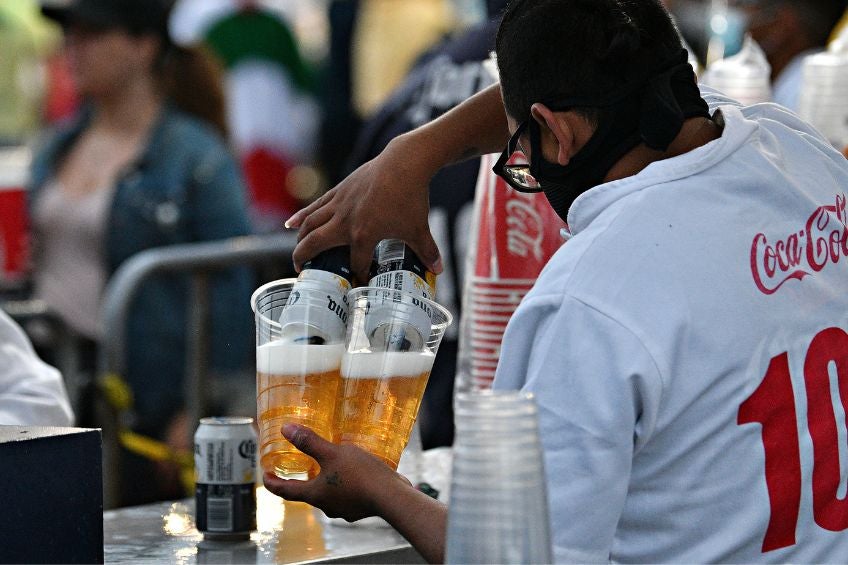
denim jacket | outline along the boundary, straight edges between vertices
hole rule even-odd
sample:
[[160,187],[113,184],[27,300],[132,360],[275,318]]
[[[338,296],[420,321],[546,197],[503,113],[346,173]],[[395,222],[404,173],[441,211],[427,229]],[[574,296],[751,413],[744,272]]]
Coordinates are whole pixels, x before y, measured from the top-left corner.
[[[119,176],[107,220],[105,263],[109,275],[134,254],[150,248],[174,244],[214,240],[248,234],[249,228],[245,197],[246,189],[237,164],[221,138],[206,125],[171,106],[166,105],[141,156]],[[138,430],[158,435],[182,404],[188,298],[188,278],[183,276],[159,275],[144,285],[132,306],[127,329],[127,374],[123,375],[133,390]],[[246,366],[251,348],[252,330],[248,303],[253,280],[247,269],[233,269],[214,276],[211,288],[211,367],[226,371]],[[33,161],[29,201],[31,211],[46,183],[55,173],[57,165],[90,121],[90,112],[84,111],[75,121],[60,129],[45,142]]]

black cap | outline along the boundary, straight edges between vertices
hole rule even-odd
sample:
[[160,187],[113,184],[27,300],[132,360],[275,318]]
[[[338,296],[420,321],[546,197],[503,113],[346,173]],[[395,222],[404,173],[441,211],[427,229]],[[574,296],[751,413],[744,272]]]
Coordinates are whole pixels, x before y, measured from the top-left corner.
[[173,0],[41,0],[41,14],[65,26],[72,23],[78,23],[101,27],[118,27],[135,34],[146,33],[155,33],[168,38],[168,20]]

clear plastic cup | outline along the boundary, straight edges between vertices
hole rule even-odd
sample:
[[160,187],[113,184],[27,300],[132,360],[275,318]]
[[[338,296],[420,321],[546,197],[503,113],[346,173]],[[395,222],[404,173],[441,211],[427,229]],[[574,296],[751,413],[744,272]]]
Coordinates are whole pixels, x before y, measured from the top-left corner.
[[[262,469],[284,478],[305,478],[317,474],[319,466],[312,458],[302,453],[283,437],[281,431],[282,425],[288,422],[299,423],[309,427],[325,439],[332,440],[332,429],[337,393],[341,382],[340,373],[341,361],[344,350],[343,337],[323,339],[323,344],[311,343],[300,334],[313,332],[317,335],[332,335],[319,330],[328,323],[326,315],[317,308],[302,308],[303,303],[327,305],[326,293],[322,289],[297,287],[301,295],[296,302],[289,298],[298,279],[284,279],[271,282],[257,289],[251,299],[256,324],[257,410],[259,430],[259,455]],[[288,309],[297,310],[297,322],[290,316],[284,315]],[[303,332],[293,331],[299,325]]]
[[348,292],[351,311],[341,369],[341,377],[334,430],[334,442],[341,444],[354,444],[377,456],[396,470],[402,452],[410,437],[432,366],[444,333],[452,320],[451,314],[441,305],[412,293],[378,287],[361,287]]
[[747,36],[740,51],[736,55],[716,61],[709,66],[701,78],[702,82],[712,87],[745,105],[769,101],[772,97],[770,77],[771,73],[771,67],[764,53],[760,47],[751,37]]
[[815,127],[836,147],[840,149],[848,142],[848,83],[848,53],[832,48],[829,51],[806,56],[802,68],[802,84],[799,99],[799,115]]
[[532,396],[518,392],[483,392],[457,394],[455,405],[456,438],[454,444],[447,536],[446,563],[551,563],[551,554],[548,508],[542,450],[538,432],[537,409]]

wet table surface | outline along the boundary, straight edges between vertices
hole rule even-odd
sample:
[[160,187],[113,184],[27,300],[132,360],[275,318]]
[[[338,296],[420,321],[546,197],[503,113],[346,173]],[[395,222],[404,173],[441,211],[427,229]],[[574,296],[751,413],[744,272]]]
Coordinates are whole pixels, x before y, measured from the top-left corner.
[[[194,501],[189,499],[114,510],[104,512],[104,557],[106,563],[160,564],[229,563],[282,564],[291,563],[424,563],[423,559],[397,532],[379,519],[367,519],[364,523],[348,524],[342,520],[330,520],[320,511],[306,504],[283,501],[261,486],[257,490],[257,531],[252,533],[249,540],[234,542],[205,540],[194,526]],[[446,494],[450,457],[449,450],[430,450],[424,454],[422,478]]]

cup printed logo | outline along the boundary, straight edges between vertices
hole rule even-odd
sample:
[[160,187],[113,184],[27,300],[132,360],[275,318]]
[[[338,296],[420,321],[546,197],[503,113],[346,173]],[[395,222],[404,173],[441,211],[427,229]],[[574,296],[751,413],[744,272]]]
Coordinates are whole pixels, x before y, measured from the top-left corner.
[[766,295],[772,295],[787,282],[794,279],[799,281],[821,271],[830,264],[835,264],[848,255],[848,214],[846,214],[846,195],[836,195],[834,205],[820,206],[811,214],[802,228],[775,241],[770,239],[763,233],[757,233],[752,242],[750,254],[750,266],[754,283],[759,291]]
[[[496,175],[486,175],[477,189],[474,212],[478,228],[477,247],[473,275],[479,277],[506,280],[520,280],[535,279],[547,261],[561,245],[560,229],[566,226],[550,206],[543,193],[525,194],[514,190]],[[492,161],[493,156],[486,156],[487,161]]]
[[542,245],[544,237],[544,225],[542,216],[534,207],[534,200],[519,192],[515,191],[518,196],[506,202],[507,248],[513,254],[525,258],[532,256],[536,261],[544,261]]

